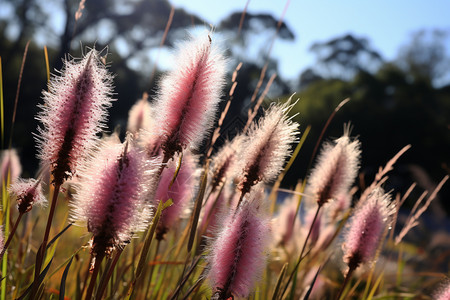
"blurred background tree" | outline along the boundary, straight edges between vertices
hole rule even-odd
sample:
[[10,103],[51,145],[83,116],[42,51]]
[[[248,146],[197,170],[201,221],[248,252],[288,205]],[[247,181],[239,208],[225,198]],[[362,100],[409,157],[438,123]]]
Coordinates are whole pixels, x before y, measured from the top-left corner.
[[[287,97],[295,90],[300,100],[294,110],[303,129],[310,124],[312,131],[295,165],[286,180],[285,185],[293,186],[299,177],[303,178],[315,143],[328,117],[339,102],[348,97],[352,99],[337,115],[325,136],[336,137],[342,134],[342,123],[352,121],[354,135],[358,135],[363,145],[363,171],[368,182],[378,168],[406,144],[412,144],[413,148],[402,159],[387,189],[404,190],[414,179],[427,188],[450,171],[448,154],[450,149],[450,94],[449,59],[445,42],[448,37],[446,32],[423,30],[412,35],[410,41],[401,47],[397,59],[388,62],[371,44],[368,38],[349,33],[313,44],[310,49],[317,57],[316,63],[302,71],[295,82],[276,76],[269,94],[269,99]],[[110,111],[110,129],[117,125],[125,127],[128,109],[145,91],[152,95],[160,72],[153,55],[160,47],[169,19],[170,29],[164,40],[163,50],[174,45],[175,41],[186,36],[186,29],[195,26],[203,28],[209,24],[199,16],[181,9],[173,8],[168,0],[134,0],[120,1],[106,0],[86,1],[80,19],[74,19],[81,1],[71,0],[58,1],[18,0],[4,0],[0,6],[5,13],[0,14],[0,54],[2,61],[7,133],[9,128],[22,56],[27,40],[31,42],[25,65],[12,146],[18,147],[26,171],[31,175],[38,167],[35,158],[35,146],[31,132],[36,132],[37,123],[34,119],[42,90],[46,88],[46,74],[43,45],[48,45],[51,70],[60,68],[63,57],[68,53],[79,57],[83,47],[108,48],[111,71],[116,74],[115,89],[118,100]],[[236,11],[224,18],[214,30],[226,37],[231,73],[239,62],[244,62],[237,78],[238,83],[230,111],[224,126],[225,135],[231,135],[231,128],[244,126],[250,102],[265,65],[266,69],[259,96],[272,75],[278,74],[279,61],[270,52],[273,37],[292,42],[296,37],[292,29],[269,13],[247,12],[242,20],[242,11]],[[449,198],[450,194],[448,184],[441,193],[442,199]],[[425,172],[430,180],[422,179]]]

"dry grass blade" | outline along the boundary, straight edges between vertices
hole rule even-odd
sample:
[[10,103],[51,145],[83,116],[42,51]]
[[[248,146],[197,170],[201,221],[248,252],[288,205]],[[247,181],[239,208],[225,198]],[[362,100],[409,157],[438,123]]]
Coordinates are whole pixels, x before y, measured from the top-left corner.
[[49,61],[47,48],[48,47],[44,46],[44,54],[46,67],[47,81],[48,83],[50,80],[50,74]]
[[243,130],[244,134],[248,130],[260,107],[273,82],[277,75],[274,73],[269,80],[263,92],[252,110],[250,106],[250,108],[248,112],[248,119],[246,124]]
[[232,76],[232,85],[229,92],[228,96],[228,100],[222,112],[218,121],[217,127],[215,129],[212,135],[211,142],[206,157],[208,158],[210,157],[215,143],[219,137],[222,124],[228,112],[230,106],[233,99],[233,95],[237,84],[236,80],[238,72],[241,68],[243,64],[244,63],[240,62],[235,69]]
[[361,199],[365,199],[370,193],[373,189],[379,186],[387,180],[385,176],[389,171],[393,170],[393,166],[396,162],[405,152],[411,148],[411,145],[406,145],[408,146],[403,147],[392,159],[388,161],[384,168],[380,168],[378,172],[375,177],[374,181],[372,183],[369,187],[365,189],[361,197]]
[[342,100],[334,110],[329,117],[326,122],[321,132],[314,149],[310,160],[308,169],[310,169],[310,167],[312,164],[318,150],[320,144],[323,138],[326,131],[337,112],[347,103],[350,101],[350,98],[345,98],[347,99]]
[[246,4],[243,11],[241,15],[237,37],[239,37],[241,32],[242,28],[245,18],[245,17],[249,3],[250,3],[250,0],[247,0]]
[[11,130],[9,144],[9,148],[11,148],[12,144],[13,131],[14,127],[16,114],[17,110],[19,96],[21,84],[23,73],[25,63],[27,55],[30,42],[31,41],[28,41],[25,47],[24,53],[23,55],[21,67],[19,75],[18,83],[16,93],[14,104],[14,108],[12,117],[11,126]]
[[[283,20],[289,6],[291,0],[287,0],[282,13],[278,22],[277,25],[276,31],[273,37],[267,52],[266,56],[269,60],[273,46],[278,35],[280,29],[283,23]],[[266,74],[269,62],[268,60],[263,67],[260,74],[260,77],[254,92],[251,98],[251,103],[253,103],[256,99],[258,93],[261,87]]]
[[167,23],[160,43],[158,49],[157,55],[154,63],[152,69],[150,76],[149,83],[151,85],[154,79],[154,78],[156,71],[162,46],[164,45],[168,33],[172,23],[175,10],[174,6],[172,5],[171,4],[171,9]]
[[418,209],[419,204],[425,196],[425,194],[417,201],[407,220],[405,225],[395,240],[395,245],[399,244],[409,231],[414,227],[418,225],[418,220],[420,217],[427,209],[431,203],[435,198],[437,194],[442,187],[449,178],[449,175],[446,175],[436,187],[432,193],[428,198],[422,207]]

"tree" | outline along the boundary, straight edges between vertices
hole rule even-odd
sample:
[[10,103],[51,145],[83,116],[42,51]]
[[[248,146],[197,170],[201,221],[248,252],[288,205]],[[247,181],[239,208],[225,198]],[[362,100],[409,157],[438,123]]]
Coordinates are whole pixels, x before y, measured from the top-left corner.
[[401,48],[397,60],[397,64],[406,72],[407,72],[412,80],[424,80],[441,86],[449,73],[450,61],[446,49],[445,44],[448,34],[441,30],[436,30],[430,31],[422,30],[413,34],[410,42]]
[[371,71],[376,70],[383,61],[382,57],[376,50],[372,49],[369,42],[366,38],[356,37],[350,34],[346,34],[346,35],[332,39],[326,42],[319,43],[315,43],[311,46],[310,50],[316,54],[318,58],[319,67],[321,67],[320,73],[325,77],[331,77],[348,79],[355,75],[359,70]]

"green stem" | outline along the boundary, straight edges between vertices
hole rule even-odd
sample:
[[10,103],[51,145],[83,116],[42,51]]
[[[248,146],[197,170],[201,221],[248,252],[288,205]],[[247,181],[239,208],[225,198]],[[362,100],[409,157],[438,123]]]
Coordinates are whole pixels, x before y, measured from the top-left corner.
[[40,274],[45,255],[47,245],[51,226],[55,211],[59,192],[61,184],[56,184],[54,189],[49,217],[48,218],[44,236],[43,241],[36,256],[35,272],[35,276],[33,284],[33,287],[31,292],[30,299],[34,299],[39,286],[39,274]]
[[154,255],[151,266],[149,279],[149,283],[147,284],[147,288],[145,294],[146,299],[149,292],[150,288],[152,284],[152,278],[154,271],[155,266],[157,257],[159,250],[161,240],[159,239],[157,239],[156,247]]

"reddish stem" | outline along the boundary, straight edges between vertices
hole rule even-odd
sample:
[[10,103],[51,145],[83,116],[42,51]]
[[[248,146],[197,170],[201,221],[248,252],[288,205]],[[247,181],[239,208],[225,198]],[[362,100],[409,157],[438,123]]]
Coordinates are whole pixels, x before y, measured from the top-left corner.
[[18,216],[13,228],[12,229],[5,244],[4,245],[2,252],[0,254],[0,261],[2,260],[3,256],[7,249],[17,229],[19,223],[23,215],[23,213],[20,213],[19,216]]
[[95,264],[93,272],[91,278],[90,284],[87,290],[86,296],[85,299],[87,300],[91,300],[96,281],[97,276],[99,272],[102,261],[104,257],[104,254],[102,253],[100,254],[99,252],[95,258]]
[[348,272],[347,273],[344,281],[341,287],[337,297],[334,299],[339,300],[341,298],[342,294],[345,289],[345,288],[350,280],[354,270],[356,269],[354,268],[349,268]]
[[111,277],[115,267],[121,254],[123,250],[124,249],[122,249],[117,252],[106,275],[105,279],[101,284],[98,289],[96,295],[96,299],[101,299],[101,298],[108,283]]

